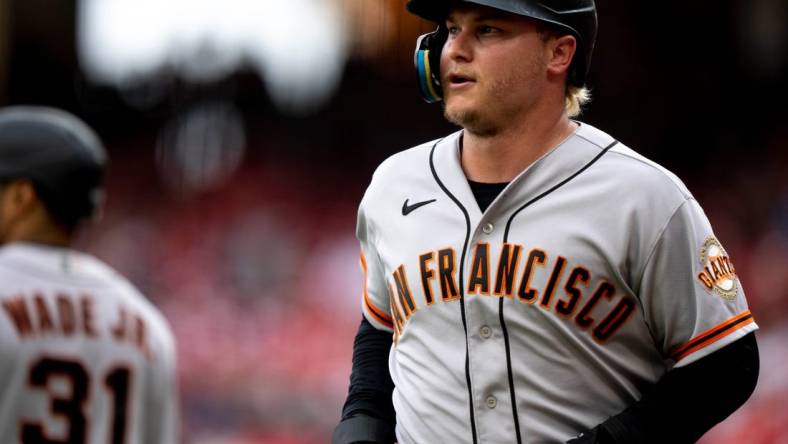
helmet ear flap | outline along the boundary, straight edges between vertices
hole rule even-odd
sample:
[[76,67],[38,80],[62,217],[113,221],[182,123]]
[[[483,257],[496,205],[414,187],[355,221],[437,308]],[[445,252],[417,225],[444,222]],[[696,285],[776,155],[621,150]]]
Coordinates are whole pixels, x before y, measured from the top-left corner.
[[442,89],[440,79],[440,57],[443,46],[446,41],[448,33],[444,26],[440,26],[434,31],[420,36],[417,41],[414,57],[414,63],[417,73],[419,88],[422,98],[429,103],[434,103],[442,100]]

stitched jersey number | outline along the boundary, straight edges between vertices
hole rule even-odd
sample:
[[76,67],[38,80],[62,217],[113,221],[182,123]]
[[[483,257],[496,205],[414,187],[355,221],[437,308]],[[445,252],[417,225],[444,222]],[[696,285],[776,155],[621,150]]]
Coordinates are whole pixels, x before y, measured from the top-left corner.
[[116,444],[123,444],[125,435],[128,394],[128,390],[130,378],[130,369],[122,367],[117,367],[108,373],[104,381],[106,386],[112,395],[113,401],[113,409],[111,433],[111,443]]
[[[22,444],[86,444],[87,421],[84,411],[84,405],[87,401],[90,376],[87,371],[79,362],[52,358],[41,358],[30,368],[29,383],[35,388],[47,390],[49,378],[60,377],[68,380],[71,390],[69,398],[52,396],[50,407],[52,414],[64,418],[67,423],[65,437],[54,439],[48,436],[41,424],[29,422],[22,423]],[[125,435],[128,389],[130,378],[130,369],[123,367],[115,367],[106,375],[104,382],[113,401],[113,410],[111,430],[111,444],[123,444]]]

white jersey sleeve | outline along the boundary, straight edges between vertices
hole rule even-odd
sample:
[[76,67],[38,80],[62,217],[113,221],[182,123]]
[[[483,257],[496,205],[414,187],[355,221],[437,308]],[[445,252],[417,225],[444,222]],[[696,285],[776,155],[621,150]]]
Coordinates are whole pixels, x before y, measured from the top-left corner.
[[363,274],[363,281],[362,309],[365,317],[372,325],[379,329],[393,332],[395,327],[391,311],[391,303],[388,288],[380,258],[375,248],[374,236],[375,235],[371,220],[366,217],[364,200],[358,209],[357,234],[361,247],[360,262]]
[[[407,233],[400,237],[394,237],[381,233],[393,223],[409,213],[407,200],[403,202],[389,199],[391,191],[399,186],[399,175],[404,165],[419,165],[424,170],[432,142],[428,142],[414,149],[392,155],[377,168],[359,206],[356,233],[361,246],[361,265],[364,276],[362,303],[363,314],[370,323],[378,329],[393,332],[393,341],[397,343],[406,320],[417,310],[414,296],[418,290],[411,288],[405,264],[384,260],[380,250],[397,244],[404,245],[420,239],[425,233],[421,232]],[[416,209],[425,204],[416,202],[420,195],[411,196]],[[426,203],[435,202],[427,198]],[[440,259],[432,257],[433,262]]]
[[644,309],[645,319],[654,336],[657,347],[677,366],[683,366],[695,361],[723,347],[757,328],[749,309],[731,258],[717,239],[705,214],[695,199],[688,197],[676,210],[665,226],[652,251],[642,275],[640,296]]

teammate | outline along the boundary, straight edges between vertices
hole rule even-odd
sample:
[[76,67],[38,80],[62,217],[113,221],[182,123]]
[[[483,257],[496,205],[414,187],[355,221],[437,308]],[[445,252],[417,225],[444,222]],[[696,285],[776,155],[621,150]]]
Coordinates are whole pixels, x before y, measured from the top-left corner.
[[750,396],[757,380],[759,358],[753,332],[756,328],[733,264],[697,202],[678,178],[593,126],[572,119],[589,97],[584,87],[596,36],[597,22],[594,0],[409,0],[408,10],[439,25],[438,30],[419,39],[416,60],[422,94],[430,101],[443,100],[445,117],[463,130],[392,156],[377,169],[359,208],[357,229],[364,273],[363,320],[355,341],[350,390],[333,442],[466,443],[604,442],[692,442],[740,406]]
[[41,107],[10,107],[0,110],[0,382],[0,440],[4,443],[62,443],[77,444],[176,443],[178,426],[175,380],[175,343],[169,327],[162,315],[126,280],[96,258],[69,248],[80,222],[96,214],[101,204],[106,154],[96,134],[80,120],[64,111]]

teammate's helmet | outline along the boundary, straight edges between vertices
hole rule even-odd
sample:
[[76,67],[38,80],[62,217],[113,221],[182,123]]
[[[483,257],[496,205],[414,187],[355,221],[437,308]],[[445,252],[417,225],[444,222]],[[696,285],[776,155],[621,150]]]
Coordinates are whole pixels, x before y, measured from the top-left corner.
[[92,216],[101,203],[103,196],[103,179],[107,156],[104,147],[94,131],[78,118],[64,111],[46,107],[28,106],[14,106],[0,109],[0,181],[28,179],[33,183],[37,193],[55,219],[68,225],[74,225],[80,220]]
[[[571,64],[568,79],[570,84],[580,87],[584,86],[589,68],[597,33],[597,16],[594,0],[462,0],[468,3],[473,3],[536,19],[574,36],[579,44]],[[445,43],[446,33],[443,24],[450,6],[457,0],[409,0],[407,8],[410,12],[425,19],[439,23],[439,28],[435,32],[421,36],[417,43],[415,63],[418,72],[421,91],[427,101],[434,102],[441,99],[439,60],[441,47]]]

